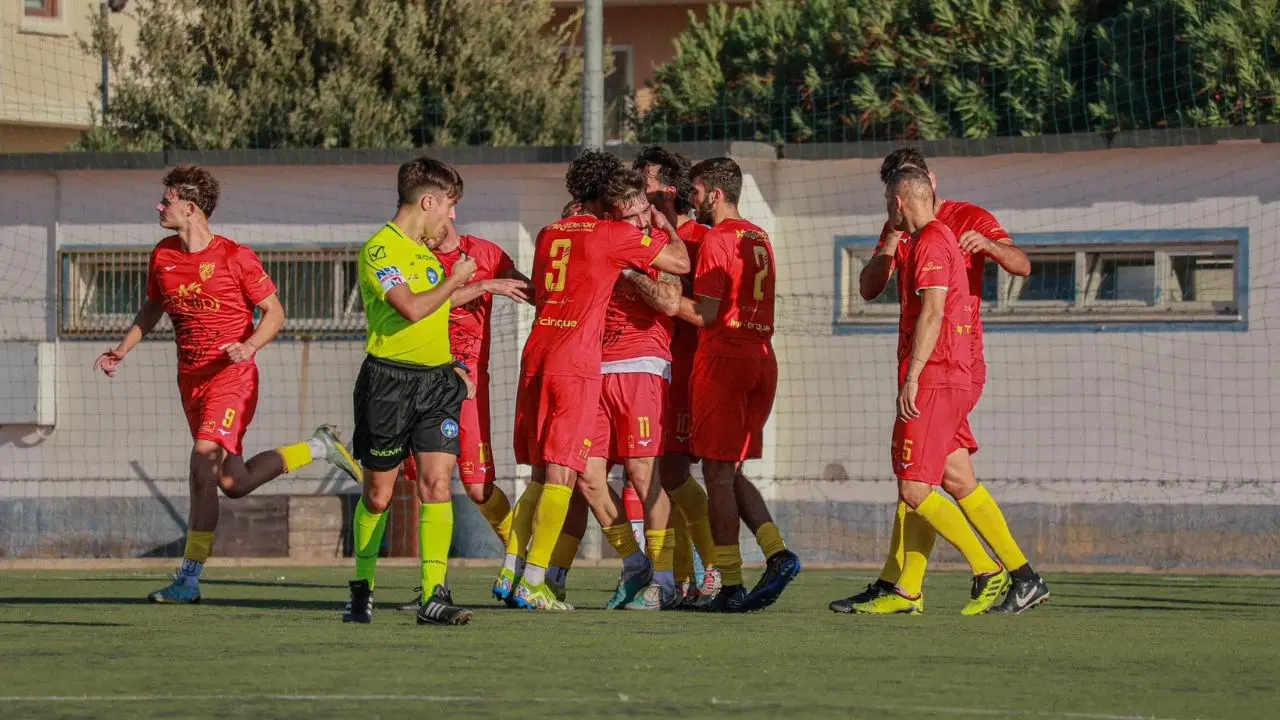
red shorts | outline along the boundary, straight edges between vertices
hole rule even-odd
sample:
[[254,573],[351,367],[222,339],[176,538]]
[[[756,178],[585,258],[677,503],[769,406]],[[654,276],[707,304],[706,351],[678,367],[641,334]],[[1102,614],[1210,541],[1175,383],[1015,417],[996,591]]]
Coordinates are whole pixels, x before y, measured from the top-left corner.
[[243,437],[254,416],[258,399],[258,369],[255,362],[249,361],[229,365],[211,374],[179,374],[178,383],[183,408],[193,439],[213,441],[233,455],[241,455]]
[[665,432],[663,438],[663,452],[682,453],[688,455],[692,454],[692,430],[693,424],[691,395],[691,378],[693,367],[693,357],[675,357],[672,366],[672,380],[669,387],[667,408],[670,422],[665,423]]
[[479,375],[475,367],[471,366],[469,376],[476,387],[475,398],[464,400],[459,417],[461,453],[458,460],[459,476],[463,484],[484,484],[494,482],[495,470],[492,451],[489,394],[490,377],[486,371]]
[[970,424],[969,417],[981,398],[984,388],[984,384],[980,382],[974,382],[971,391],[970,404],[956,436],[952,450],[965,449],[972,455],[978,452],[979,446]]
[[514,449],[517,463],[536,466],[556,464],[584,473],[591,448],[600,403],[601,379],[551,375],[525,375],[520,378],[517,395],[514,432]]
[[955,448],[956,438],[971,404],[973,390],[941,387],[919,388],[915,403],[921,416],[909,421],[897,420],[892,431],[891,460],[894,472],[899,479],[923,482],[935,486],[941,485],[945,471],[947,457]]
[[696,357],[690,385],[693,398],[693,454],[705,460],[737,462],[762,457],[764,427],[771,412],[777,388],[778,370],[776,356],[756,357],[710,357],[700,353]]
[[605,457],[614,462],[629,458],[648,458],[661,456],[666,409],[667,381],[660,376],[649,373],[610,373],[603,376],[601,395],[591,453],[592,457]]

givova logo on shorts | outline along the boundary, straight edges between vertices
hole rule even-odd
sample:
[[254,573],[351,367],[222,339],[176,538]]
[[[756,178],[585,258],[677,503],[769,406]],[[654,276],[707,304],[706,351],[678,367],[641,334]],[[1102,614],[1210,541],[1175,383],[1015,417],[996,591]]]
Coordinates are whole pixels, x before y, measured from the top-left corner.
[[441,424],[440,429],[442,434],[445,438],[452,439],[457,437],[459,433],[459,425],[454,419],[447,419]]

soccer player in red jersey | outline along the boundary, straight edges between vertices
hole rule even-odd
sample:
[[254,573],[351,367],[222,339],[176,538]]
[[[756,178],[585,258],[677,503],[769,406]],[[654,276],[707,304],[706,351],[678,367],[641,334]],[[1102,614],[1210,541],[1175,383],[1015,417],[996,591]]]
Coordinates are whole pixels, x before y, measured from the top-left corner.
[[[691,454],[692,410],[689,382],[697,346],[698,328],[678,318],[673,325],[671,345],[671,381],[668,394],[668,420],[664,427],[662,455],[658,475],[676,513],[672,519],[675,530],[674,569],[682,608],[692,608],[701,592],[711,597],[720,586],[719,571],[712,564],[715,544],[709,524],[707,494],[689,472],[694,459]],[[691,265],[696,266],[698,245],[709,228],[693,219],[693,184],[689,176],[690,164],[684,157],[659,146],[649,146],[642,149],[632,166],[646,175],[646,188],[651,204],[662,212],[675,226],[689,253]],[[694,545],[703,559],[705,572],[701,589],[695,582],[693,556]],[[688,273],[683,280],[684,296],[692,297],[693,273]]]
[[[974,574],[973,591],[962,615],[980,614],[992,608],[1009,584],[1007,573],[988,553],[960,510],[933,489],[942,485],[948,457],[971,404],[972,330],[977,299],[970,295],[961,248],[953,233],[934,216],[935,196],[928,173],[910,166],[893,173],[886,185],[886,203],[891,226],[908,233],[899,271],[900,326],[899,330],[897,419],[893,428],[891,458],[898,481],[899,498],[920,518],[960,550]],[[919,594],[896,593],[890,596],[902,606],[901,612],[923,611]]]
[[[974,527],[985,538],[1009,572],[1013,583],[1003,603],[991,610],[1000,613],[1020,613],[1048,599],[1048,586],[1030,565],[1011,534],[997,503],[975,477],[971,457],[979,449],[967,413],[948,459],[942,488],[956,499]],[[957,236],[966,264],[968,286],[974,301],[970,412],[976,407],[985,386],[987,373],[980,308],[986,261],[989,257],[1011,275],[1028,276],[1031,262],[989,211],[970,203],[935,198],[935,216]],[[913,606],[891,595],[918,596],[935,536],[933,528],[899,502],[887,560],[877,581],[852,597],[832,603],[832,609],[841,612],[881,613],[910,611]],[[872,300],[884,291],[895,268],[900,265],[908,245],[900,242],[904,234],[886,222],[876,253],[860,276],[860,294]],[[883,183],[900,168],[913,167],[928,173],[932,184],[936,189],[936,180],[918,149],[907,146],[886,156],[879,172]]]
[[[276,477],[309,464],[315,458],[325,458],[358,482],[360,476],[354,460],[329,425],[321,426],[309,440],[259,454],[246,461],[242,458],[242,439],[255,413],[258,395],[257,352],[274,338],[286,319],[275,287],[253,250],[211,232],[208,221],[217,204],[220,186],[210,172],[196,166],[179,165],[164,177],[164,195],[157,207],[160,226],[175,233],[156,244],[149,261],[147,297],[122,341],[99,357],[94,366],[113,378],[123,360],[167,312],[172,323],[178,350],[178,387],[194,443],[190,461],[190,504],[184,561],[172,585],[149,594],[154,603],[197,603],[200,599],[199,578],[212,549],[217,522],[219,488],[230,498],[241,498]],[[263,312],[257,328],[253,321],[255,307]]]
[[[579,486],[595,511],[600,506],[601,490],[580,482],[590,453],[601,392],[601,351],[607,302],[622,269],[645,271],[650,267],[677,274],[688,271],[688,256],[682,242],[674,236],[664,244],[636,226],[652,222],[660,231],[670,229],[664,218],[653,212],[643,192],[643,180],[608,153],[589,149],[572,163],[566,176],[567,189],[589,214],[567,218],[545,228],[538,234],[533,272],[536,314],[533,329],[523,351],[515,423],[515,450],[517,462],[534,466],[535,478],[528,491],[540,492],[531,513],[533,518],[526,563],[518,582],[505,564],[494,593],[505,600],[514,581],[515,604],[531,609],[568,609],[546,584],[546,568],[565,521],[574,487]],[[623,513],[621,524],[608,525],[601,519],[604,532],[624,560],[624,576],[643,574],[648,561],[640,551]],[[607,203],[626,222],[600,219]],[[605,485],[604,502],[617,501],[611,497]],[[519,502],[512,535],[520,521]]]
[[[742,172],[730,158],[716,158],[700,162],[690,170],[695,190],[695,208],[713,224],[700,243],[693,298],[682,298],[679,317],[701,329],[690,382],[693,399],[693,454],[701,458],[708,491],[711,525],[716,545],[712,562],[720,570],[723,586],[699,607],[716,613],[759,610],[772,604],[801,569],[798,557],[787,548],[754,486],[740,472],[741,462],[762,456],[764,427],[772,409],[777,383],[777,364],[772,345],[776,266],[770,238],[761,228],[743,219],[736,208],[742,191]],[[751,502],[750,515],[760,516],[758,534],[768,561],[766,572],[748,596],[743,585],[738,535],[740,507]]]

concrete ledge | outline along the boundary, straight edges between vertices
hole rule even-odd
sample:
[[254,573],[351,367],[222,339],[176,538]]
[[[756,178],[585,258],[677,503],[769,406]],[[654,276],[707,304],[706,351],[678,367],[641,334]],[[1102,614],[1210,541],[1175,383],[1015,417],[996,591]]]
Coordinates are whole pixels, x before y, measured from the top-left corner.
[[[1047,504],[1005,504],[1004,512],[1027,554],[1040,566],[1209,573],[1280,571],[1280,506],[1239,505]],[[50,559],[117,558],[168,565],[182,553],[187,501],[146,498],[53,498],[0,501],[0,562],[31,562],[43,568]],[[356,496],[259,496],[222,503],[215,557],[217,562],[304,565],[344,565],[350,562],[350,520]],[[828,502],[773,502],[774,517],[791,547],[805,558],[807,566],[855,567],[880,563],[893,520],[893,508],[885,503]],[[456,495],[453,557],[491,561],[502,555],[497,539],[471,501]],[[741,541],[746,562],[763,561],[754,540],[744,531]],[[940,542],[935,557],[941,563],[957,563],[961,558]],[[389,527],[384,552],[388,552],[393,531]]]

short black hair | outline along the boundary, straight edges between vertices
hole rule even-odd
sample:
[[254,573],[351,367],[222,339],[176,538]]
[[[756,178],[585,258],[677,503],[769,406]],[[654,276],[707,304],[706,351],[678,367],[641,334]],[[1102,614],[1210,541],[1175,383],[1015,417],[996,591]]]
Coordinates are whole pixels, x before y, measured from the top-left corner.
[[680,215],[688,214],[693,208],[693,184],[689,174],[691,164],[688,159],[659,145],[644,146],[635,159],[632,166],[636,171],[646,172],[648,167],[653,166],[658,167],[657,178],[663,185],[675,188],[675,212]]
[[915,167],[927,173],[929,171],[922,153],[917,147],[909,146],[891,152],[883,161],[879,172],[882,183],[888,184],[890,177],[899,170],[905,167]]
[[588,148],[581,153],[570,165],[566,174],[566,188],[572,198],[581,203],[594,201],[603,198],[606,184],[614,171],[625,168],[623,162],[615,156],[598,148]]
[[736,205],[739,201],[741,194],[743,177],[739,165],[729,157],[719,157],[704,160],[694,165],[690,171],[690,180],[695,183],[701,181],[708,191],[717,189],[723,192],[727,201]]
[[422,155],[399,166],[397,187],[400,206],[415,204],[424,193],[435,190],[441,191],[455,201],[459,201],[463,193],[463,185],[462,178],[452,166],[438,160]]

